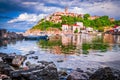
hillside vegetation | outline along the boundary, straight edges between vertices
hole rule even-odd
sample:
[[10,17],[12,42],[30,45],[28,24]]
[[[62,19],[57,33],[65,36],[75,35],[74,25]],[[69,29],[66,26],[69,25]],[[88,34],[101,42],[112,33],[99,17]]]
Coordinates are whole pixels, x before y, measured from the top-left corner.
[[92,27],[94,29],[101,31],[103,31],[104,27],[113,27],[115,25],[120,25],[120,20],[110,21],[109,17],[107,16],[101,16],[93,20],[89,19],[90,15],[91,14],[86,14],[82,17],[78,17],[66,16],[61,16],[61,20],[63,21],[56,23],[54,23],[54,22],[43,19],[40,20],[37,25],[33,26],[32,30],[33,29],[35,29],[46,30],[50,28],[57,28],[61,30],[61,28],[62,24],[66,24],[71,25],[75,24],[75,22],[83,22],[84,26],[87,27]]

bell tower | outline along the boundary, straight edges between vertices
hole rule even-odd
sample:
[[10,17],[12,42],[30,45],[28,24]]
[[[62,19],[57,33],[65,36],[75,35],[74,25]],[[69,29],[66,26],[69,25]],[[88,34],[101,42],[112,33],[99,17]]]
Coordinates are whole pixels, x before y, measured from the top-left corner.
[[65,13],[68,13],[68,7],[65,7]]

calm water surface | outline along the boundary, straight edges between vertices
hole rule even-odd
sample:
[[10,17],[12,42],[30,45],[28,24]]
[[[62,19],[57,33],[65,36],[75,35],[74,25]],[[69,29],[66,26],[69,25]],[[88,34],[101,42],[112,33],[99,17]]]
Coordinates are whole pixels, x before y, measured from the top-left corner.
[[[64,35],[61,37],[52,38],[48,41],[52,41],[50,43],[42,41],[42,43],[37,41],[24,41],[26,40],[18,41],[6,41],[0,42],[0,52],[9,53],[14,53],[25,55],[29,53],[29,51],[35,51],[35,54],[30,55],[26,56],[28,57],[26,61],[25,60],[25,64],[28,60],[29,61],[34,64],[38,64],[37,62],[42,60],[49,61],[53,61],[59,69],[60,68],[70,68],[74,69],[79,67],[85,70],[87,68],[97,68],[105,66],[109,66],[111,67],[118,68],[119,70],[120,64],[120,36],[115,36],[107,34],[106,34],[102,37],[103,41],[109,45],[109,47],[107,47],[107,51],[103,52],[99,51],[101,50],[95,50],[91,49],[87,50],[90,52],[87,54],[82,54],[83,50],[82,49],[83,43],[87,43],[92,42],[93,39],[97,37],[95,36],[94,36],[86,34],[81,34],[83,35]],[[32,56],[38,56],[39,59],[33,59],[29,58]],[[71,54],[69,54],[65,52],[69,52]],[[59,41],[58,42],[58,43],[55,42]],[[48,45],[48,47],[45,46]],[[99,36],[101,37],[100,34]],[[51,45],[52,44],[54,45]]]

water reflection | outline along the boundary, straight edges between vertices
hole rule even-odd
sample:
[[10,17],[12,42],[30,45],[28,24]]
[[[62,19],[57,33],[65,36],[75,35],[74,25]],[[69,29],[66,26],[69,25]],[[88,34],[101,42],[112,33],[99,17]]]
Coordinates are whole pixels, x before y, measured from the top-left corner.
[[104,41],[112,44],[120,44],[120,36],[118,35],[105,34],[104,34],[103,38],[104,36]]
[[114,48],[117,49],[119,46],[120,48],[119,42],[120,44],[120,36],[116,35],[105,34],[101,36],[92,35],[86,34],[77,34],[75,35],[63,35],[61,36],[57,35],[49,39],[51,40],[47,41],[40,41],[39,44],[42,48],[50,48],[51,52],[58,54],[65,53],[73,54],[76,53],[83,53],[87,54],[89,51],[96,50],[104,52],[104,51],[111,50]]
[[21,41],[23,40],[18,40],[15,39],[11,40],[0,40],[0,47],[4,47],[2,46],[7,47],[8,43],[9,44],[15,45],[17,41]]
[[[85,53],[85,54],[89,52],[90,50],[90,52],[96,49],[97,50],[106,51],[106,49],[110,51],[120,51],[120,37],[119,35],[115,35],[105,34],[101,36],[99,36],[102,39],[98,39],[98,36],[95,35],[83,34],[77,34],[73,35],[65,35],[59,36],[61,35],[52,36],[49,41],[45,40],[41,40],[37,43],[39,44],[40,48],[40,49],[49,51],[51,53],[62,54],[60,53],[71,54],[80,54]],[[8,50],[6,49],[13,45],[16,45],[18,41],[18,40],[4,40],[0,40],[0,47],[3,47],[3,45],[6,50]],[[19,41],[23,43],[23,44],[23,46],[21,43],[20,47],[25,46],[26,42],[29,43],[29,41],[19,40]],[[107,45],[103,43],[107,43],[109,46],[110,47],[105,46]],[[36,44],[36,43],[33,44],[37,46],[39,46],[37,45]],[[102,49],[100,48],[103,47]],[[36,42],[38,41],[34,41]],[[0,49],[1,50],[3,48]]]
[[[29,51],[35,51],[35,54],[29,55],[28,55],[26,62],[29,61],[34,64],[38,62],[39,61],[45,60],[46,61],[53,61],[56,65],[57,67],[62,68],[75,68],[82,67],[80,68],[93,67],[98,67],[102,64],[97,63],[100,62],[107,62],[116,61],[120,61],[120,42],[120,37],[119,35],[115,37],[115,35],[110,35],[106,34],[102,36],[99,37],[103,38],[103,42],[108,43],[110,45],[111,49],[107,49],[110,50],[101,54],[101,52],[91,52],[87,55],[82,54],[83,52],[83,51],[82,47],[83,43],[90,43],[98,36],[94,35],[84,34],[78,34],[76,35],[69,35],[57,36],[59,35],[52,37],[49,41],[45,40],[45,41],[42,40],[36,44],[37,41],[24,41],[26,40],[20,41],[4,41],[0,42],[0,45],[6,45],[7,49],[0,47],[0,52],[11,53],[16,52],[14,53],[25,55],[29,53]],[[30,59],[28,58],[32,56],[38,56],[39,59],[38,60]],[[118,62],[115,64],[108,64],[112,66],[120,65],[118,63]],[[55,54],[50,54],[52,53],[57,53]],[[68,55],[69,52],[70,55]],[[63,54],[64,53],[65,53],[67,54]]]
[[109,50],[119,51],[120,49],[120,35],[114,35],[108,34],[104,34],[104,42],[105,42],[109,43],[110,47],[109,46]]

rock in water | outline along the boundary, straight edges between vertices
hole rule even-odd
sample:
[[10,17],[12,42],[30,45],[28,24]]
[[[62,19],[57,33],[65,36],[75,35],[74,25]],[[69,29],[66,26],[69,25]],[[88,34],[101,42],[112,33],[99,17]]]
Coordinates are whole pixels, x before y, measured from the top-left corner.
[[27,53],[26,56],[36,53],[35,52],[35,51],[29,51],[28,55]]
[[52,62],[41,61],[41,64],[43,65],[38,65],[34,68],[29,68],[31,69],[25,70],[15,71],[11,72],[11,77],[13,80],[15,79],[19,80],[17,79],[22,80],[22,79],[27,80],[59,80],[58,73],[57,74],[57,69],[54,63]]
[[90,80],[120,80],[120,71],[109,67],[104,67],[106,68],[101,68],[96,71],[95,73],[90,76]]

